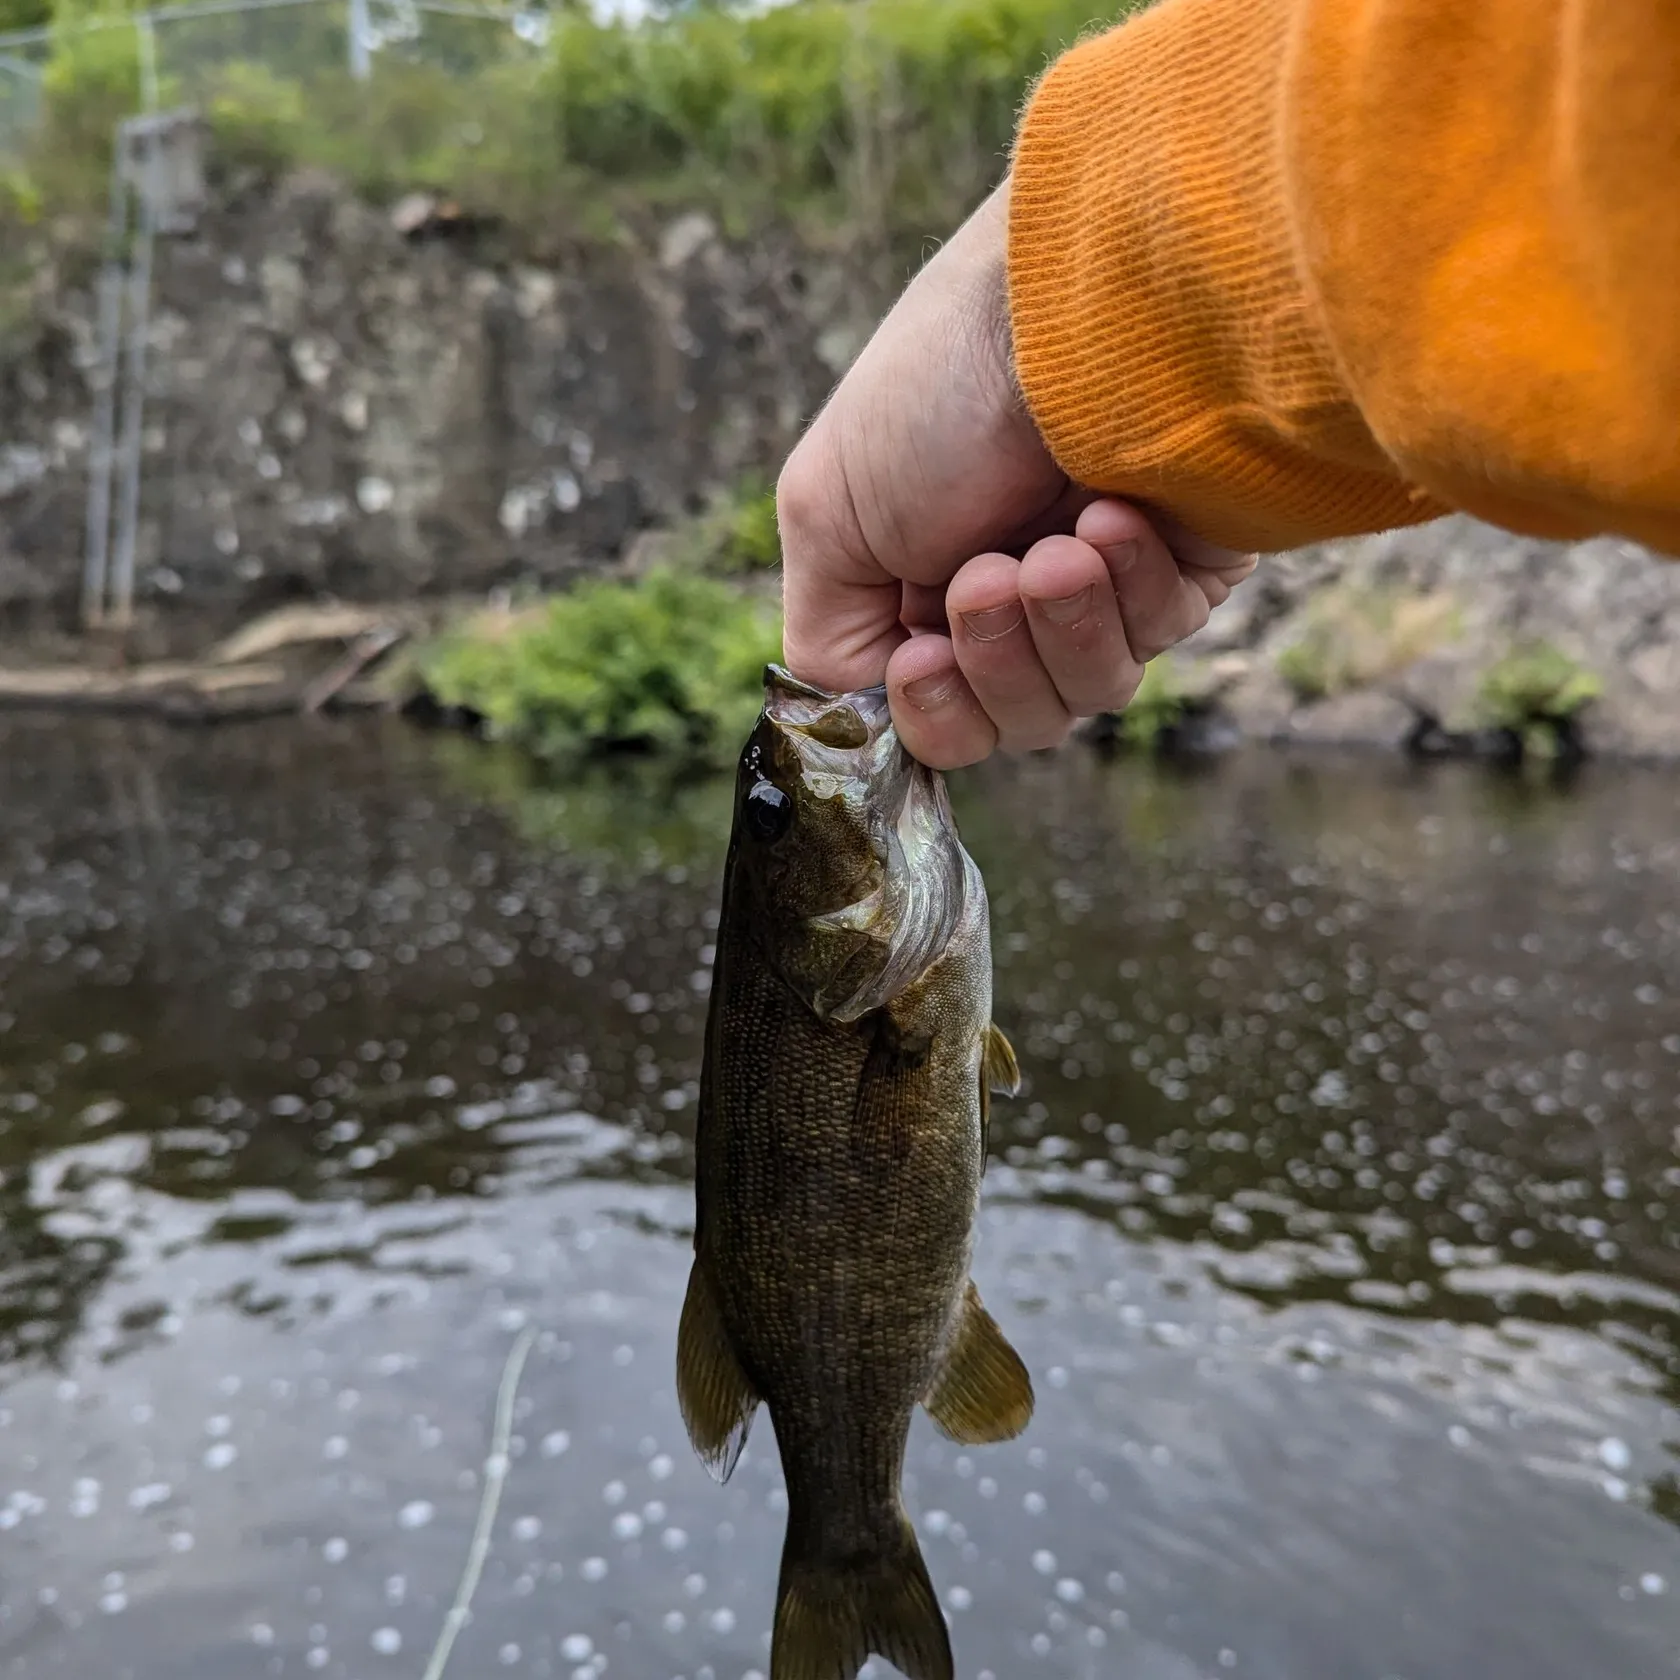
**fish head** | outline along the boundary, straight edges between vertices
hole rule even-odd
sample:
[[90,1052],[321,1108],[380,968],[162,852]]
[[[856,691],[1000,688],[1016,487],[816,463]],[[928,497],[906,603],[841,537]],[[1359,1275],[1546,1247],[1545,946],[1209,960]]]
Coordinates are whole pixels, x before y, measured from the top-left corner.
[[837,694],[812,687],[774,664],[765,671],[765,707],[740,759],[732,851],[732,883],[759,950],[822,1020],[852,1021],[894,999],[945,953],[979,879],[958,839],[942,776],[910,757],[893,728],[884,687]]

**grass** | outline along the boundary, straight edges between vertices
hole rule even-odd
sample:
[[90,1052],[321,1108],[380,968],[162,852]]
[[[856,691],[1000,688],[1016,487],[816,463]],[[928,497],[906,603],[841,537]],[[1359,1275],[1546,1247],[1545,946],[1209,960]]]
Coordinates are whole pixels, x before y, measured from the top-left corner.
[[1368,686],[1397,675],[1408,666],[1456,638],[1461,624],[1456,603],[1445,593],[1414,595],[1391,589],[1356,589],[1344,585],[1331,590],[1311,602],[1301,634],[1278,655],[1277,670],[1299,701],[1310,702]]
[[492,737],[518,744],[544,760],[570,761],[623,752],[666,755],[693,764],[727,764],[739,749],[762,702],[762,667],[780,654],[780,622],[771,604],[713,578],[664,567],[635,582],[598,579],[525,609],[487,611],[463,623],[418,656],[415,670],[437,703],[477,714]]
[[[473,211],[536,226],[563,206],[595,215],[699,204],[716,209],[736,233],[788,218],[814,217],[890,245],[946,232],[1001,174],[1022,98],[1049,60],[1094,24],[1132,9],[1138,0],[935,0],[799,0],[751,16],[713,5],[688,7],[639,27],[598,23],[582,10],[556,10],[547,47],[527,48],[484,20],[428,15],[421,43],[380,52],[369,83],[352,83],[343,67],[341,19],[304,7],[253,50],[248,19],[201,19],[157,31],[162,102],[195,101],[208,113],[223,161],[261,174],[319,164],[375,198],[418,187],[447,192]],[[43,200],[88,211],[102,205],[112,125],[137,107],[138,73],[134,31],[64,32],[46,79],[43,122],[23,169]]]

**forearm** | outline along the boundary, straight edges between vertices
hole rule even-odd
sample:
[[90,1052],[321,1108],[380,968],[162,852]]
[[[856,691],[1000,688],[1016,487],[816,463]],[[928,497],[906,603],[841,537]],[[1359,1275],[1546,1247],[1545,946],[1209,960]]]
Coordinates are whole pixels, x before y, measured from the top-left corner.
[[1456,507],[1524,531],[1567,537],[1608,529],[1680,551],[1680,9],[1669,0],[1477,0],[1167,0],[1126,27],[1076,49],[1053,68],[1031,103],[1016,149],[1011,212],[1011,301],[1017,369],[1031,409],[1059,463],[1081,484],[1158,504],[1218,542],[1261,550],[1415,521]]

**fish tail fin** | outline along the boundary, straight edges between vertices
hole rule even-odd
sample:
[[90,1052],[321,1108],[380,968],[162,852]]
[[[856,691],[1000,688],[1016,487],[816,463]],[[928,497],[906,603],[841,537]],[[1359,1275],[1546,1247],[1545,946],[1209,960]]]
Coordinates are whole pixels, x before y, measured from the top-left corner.
[[839,1562],[797,1555],[791,1525],[779,1583],[769,1680],[854,1680],[872,1653],[885,1657],[912,1680],[953,1680],[953,1660],[947,1627],[910,1521],[901,1511],[897,1531],[883,1550],[870,1557]]

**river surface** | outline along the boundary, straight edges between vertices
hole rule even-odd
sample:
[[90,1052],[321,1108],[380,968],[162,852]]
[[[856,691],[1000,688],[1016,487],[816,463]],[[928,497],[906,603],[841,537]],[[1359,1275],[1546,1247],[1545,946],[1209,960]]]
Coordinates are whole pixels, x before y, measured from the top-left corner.
[[[671,1387],[674,1330],[689,1258],[693,1118],[727,787],[624,780],[545,790],[515,759],[392,724],[183,733],[29,720],[0,725],[0,1675],[7,1680],[381,1680],[422,1676],[460,1582],[487,1484],[503,1493],[449,1676],[763,1680],[784,1504],[771,1433],[761,1426],[731,1484],[715,1487],[687,1450]],[[1680,781],[1596,767],[1567,789],[1350,759],[1242,758],[1191,776],[1073,753],[961,777],[957,808],[994,896],[1000,1020],[1022,1056],[1026,1089],[996,1109],[976,1276],[1039,1386],[1038,1417],[1019,1442],[965,1452],[917,1422],[907,1488],[968,1680],[1675,1680],[1680,1646]],[[492,1455],[495,1400],[511,1353],[525,1351],[503,1460]]]

